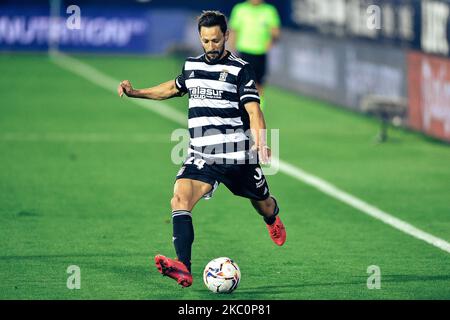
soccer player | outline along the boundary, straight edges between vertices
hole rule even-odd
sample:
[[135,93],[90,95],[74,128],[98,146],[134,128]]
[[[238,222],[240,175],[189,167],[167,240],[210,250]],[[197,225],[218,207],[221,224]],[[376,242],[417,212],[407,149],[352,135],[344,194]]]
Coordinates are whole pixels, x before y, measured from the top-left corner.
[[258,92],[261,98],[261,108],[264,108],[263,94],[267,65],[267,54],[280,35],[280,19],[277,11],[275,7],[266,3],[262,0],[248,0],[234,6],[231,13],[229,22],[230,28],[230,36],[231,48],[236,50],[240,58],[250,63],[255,72]]
[[[177,175],[171,202],[173,229],[173,242],[178,259],[172,259],[159,254],[155,258],[155,263],[160,273],[174,279],[183,287],[189,287],[193,281],[191,273],[191,249],[194,238],[192,219],[193,208],[201,198],[209,199],[221,182],[236,195],[248,198],[255,209],[263,217],[273,241],[280,246],[286,241],[286,231],[278,215],[279,209],[276,201],[270,194],[266,179],[257,160],[263,163],[270,161],[270,149],[266,146],[264,117],[260,109],[254,74],[249,64],[224,49],[229,35],[225,16],[217,11],[205,11],[198,19],[198,29],[204,54],[186,59],[181,74],[175,79],[147,89],[134,89],[128,80],[122,81],[118,87],[119,96],[125,95],[129,97],[160,100],[181,96],[187,93],[189,97],[188,121],[190,136],[189,155]],[[252,134],[245,134],[251,128]]]

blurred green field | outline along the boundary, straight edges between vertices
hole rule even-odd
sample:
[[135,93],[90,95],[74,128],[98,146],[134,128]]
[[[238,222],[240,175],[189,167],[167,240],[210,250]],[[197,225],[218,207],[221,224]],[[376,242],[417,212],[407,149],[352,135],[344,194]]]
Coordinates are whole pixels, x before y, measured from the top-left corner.
[[[450,254],[390,227],[282,173],[268,177],[272,193],[278,198],[288,237],[285,247],[277,247],[271,242],[262,219],[254,212],[248,200],[234,196],[222,185],[211,200],[200,202],[193,213],[195,236],[193,251],[194,285],[182,290],[171,280],[162,277],[153,265],[153,256],[158,253],[174,256],[169,204],[174,178],[179,167],[171,162],[170,153],[176,143],[170,140],[171,132],[180,126],[59,67],[44,55],[4,55],[0,56],[1,79],[0,128],[0,299],[450,299]],[[379,126],[375,120],[270,86],[266,93],[267,106],[265,114],[268,127],[280,129],[280,158],[326,180],[361,199],[442,239],[450,242],[450,146],[414,133],[391,127],[389,143],[377,144],[373,142]],[[130,79],[136,87],[147,87],[175,77],[181,68],[181,62],[170,58],[94,56],[76,56],[82,61],[116,79]],[[214,295],[204,287],[201,277],[203,268],[210,259],[227,255],[239,263],[242,273],[241,286],[231,295]],[[66,268],[74,264],[81,268],[81,290],[68,290]],[[369,290],[366,285],[370,264],[381,268],[381,290]],[[186,112],[187,97],[165,102],[178,110]]]

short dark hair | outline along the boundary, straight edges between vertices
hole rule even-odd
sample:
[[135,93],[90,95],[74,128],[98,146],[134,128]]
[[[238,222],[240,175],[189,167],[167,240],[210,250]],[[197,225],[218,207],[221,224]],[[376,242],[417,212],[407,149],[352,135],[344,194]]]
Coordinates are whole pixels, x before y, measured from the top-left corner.
[[198,32],[200,33],[201,26],[202,27],[208,27],[219,26],[224,35],[227,30],[227,20],[224,14],[219,11],[203,11],[201,15],[197,18],[198,24]]

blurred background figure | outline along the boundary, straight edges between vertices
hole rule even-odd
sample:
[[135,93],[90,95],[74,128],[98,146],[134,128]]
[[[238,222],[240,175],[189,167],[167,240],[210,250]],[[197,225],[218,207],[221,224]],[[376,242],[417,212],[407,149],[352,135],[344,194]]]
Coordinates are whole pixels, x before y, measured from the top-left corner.
[[250,63],[256,73],[257,87],[261,100],[261,108],[264,108],[265,104],[263,95],[267,64],[267,54],[273,44],[280,36],[280,18],[275,7],[261,0],[249,0],[235,5],[232,10],[229,23],[230,27],[230,37],[229,41],[230,49],[236,51],[239,56],[244,60]]

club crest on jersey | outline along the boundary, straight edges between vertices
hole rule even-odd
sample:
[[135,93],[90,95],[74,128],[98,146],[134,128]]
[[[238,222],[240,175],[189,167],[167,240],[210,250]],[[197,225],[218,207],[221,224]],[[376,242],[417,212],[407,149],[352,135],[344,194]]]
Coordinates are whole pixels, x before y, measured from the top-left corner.
[[228,70],[222,70],[222,72],[221,72],[219,77],[219,81],[223,81],[225,82],[227,78],[228,74]]

